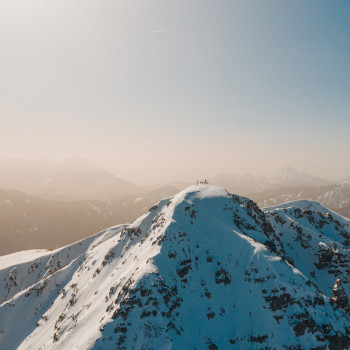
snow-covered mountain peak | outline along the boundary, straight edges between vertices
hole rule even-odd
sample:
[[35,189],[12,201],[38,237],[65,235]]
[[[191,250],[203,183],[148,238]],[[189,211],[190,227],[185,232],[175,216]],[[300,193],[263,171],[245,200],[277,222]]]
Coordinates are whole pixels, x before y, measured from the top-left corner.
[[[350,331],[346,300],[348,289],[346,270],[341,264],[348,255],[341,243],[305,226],[305,217],[293,218],[283,211],[275,215],[275,209],[263,212],[250,199],[230,194],[222,188],[203,184],[190,187],[176,195],[162,200],[130,225],[117,226],[75,244],[28,259],[23,259],[15,265],[0,268],[0,279],[4,281],[3,302],[0,306],[0,347],[8,349],[35,349],[39,348],[66,349],[178,349],[283,348],[314,347],[345,348],[350,345],[349,337]],[[309,254],[310,262],[304,266],[301,257]],[[337,297],[332,298],[333,286]]]
[[179,198],[191,197],[203,199],[204,198],[214,198],[223,197],[228,198],[229,196],[228,192],[224,189],[221,187],[213,185],[205,184],[197,184],[199,185],[194,185],[187,188],[176,195],[175,194],[174,199],[177,198],[181,199]]

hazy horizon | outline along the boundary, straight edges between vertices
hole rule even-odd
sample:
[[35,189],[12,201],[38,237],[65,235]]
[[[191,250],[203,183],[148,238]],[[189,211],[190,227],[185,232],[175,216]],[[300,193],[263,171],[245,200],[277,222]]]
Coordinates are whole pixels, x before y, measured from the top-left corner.
[[189,181],[222,173],[270,175],[287,166],[331,180],[350,176],[349,149],[350,111],[350,3],[346,1],[329,2],[325,1],[251,1],[175,1],[74,1],[17,0],[0,2],[0,43],[2,50],[0,57],[0,122],[0,158],[22,158],[33,160],[47,156],[56,161],[75,156],[90,159],[120,177],[137,184],[157,184],[180,180]]
[[[220,172],[214,172],[210,171],[199,173],[199,171],[197,176],[186,175],[184,171],[181,177],[170,177],[158,178],[161,180],[152,182],[143,181],[136,181],[140,178],[139,174],[135,179],[135,181],[112,170],[108,166],[108,164],[104,165],[91,158],[83,158],[75,156],[71,156],[63,159],[53,159],[47,156],[38,158],[28,159],[22,157],[10,158],[0,158],[0,162],[7,161],[11,162],[16,161],[22,161],[35,164],[53,163],[55,165],[66,163],[66,169],[70,169],[74,171],[74,169],[83,169],[80,162],[92,163],[111,173],[117,177],[127,181],[137,186],[154,186],[167,185],[173,183],[180,182],[196,183],[197,180],[209,179],[213,177],[225,175],[250,176],[258,177],[261,176],[269,178],[275,175],[279,172],[287,168],[292,168],[302,173],[306,173],[313,176],[322,178],[329,181],[338,182],[349,177],[346,174],[337,178],[330,178],[324,177],[317,173],[304,171],[303,169],[296,168],[289,165],[277,169],[268,173],[248,172],[230,170],[224,169]],[[1,189],[1,182],[0,187]]]

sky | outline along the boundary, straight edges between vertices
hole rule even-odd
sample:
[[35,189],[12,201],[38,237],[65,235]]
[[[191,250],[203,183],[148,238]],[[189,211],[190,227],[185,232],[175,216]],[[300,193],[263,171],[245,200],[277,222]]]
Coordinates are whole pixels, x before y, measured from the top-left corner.
[[31,160],[43,157],[60,160],[73,156],[89,158],[121,177],[140,184],[147,184],[209,177],[224,172],[270,175],[282,167],[291,166],[330,179],[339,179],[350,175],[350,1],[313,0],[217,1],[199,0],[174,1],[62,0],[0,0],[0,158],[23,158]]

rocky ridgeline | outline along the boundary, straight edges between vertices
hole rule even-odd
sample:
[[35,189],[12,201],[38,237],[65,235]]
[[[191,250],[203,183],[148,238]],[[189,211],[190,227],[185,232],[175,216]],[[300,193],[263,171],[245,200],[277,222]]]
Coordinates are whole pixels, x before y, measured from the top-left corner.
[[[350,345],[349,286],[349,254],[350,222],[314,202],[301,201],[262,210],[249,199],[230,194],[218,187],[207,185],[193,186],[173,197],[161,201],[131,225],[112,228],[96,236],[87,244],[83,243],[37,256],[33,259],[22,257],[22,261],[15,265],[0,260],[0,276],[6,284],[3,293],[4,303],[0,305],[0,347],[8,349],[50,348],[63,349],[80,347],[84,349],[242,349],[347,349]],[[14,271],[21,271],[20,276]]]

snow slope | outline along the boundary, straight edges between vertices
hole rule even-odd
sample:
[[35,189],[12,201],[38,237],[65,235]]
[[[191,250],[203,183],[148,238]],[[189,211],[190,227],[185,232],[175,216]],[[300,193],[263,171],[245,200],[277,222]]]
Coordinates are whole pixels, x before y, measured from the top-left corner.
[[328,209],[317,202],[302,200],[297,201],[263,209],[272,224],[274,228],[275,232],[279,232],[279,237],[283,251],[279,254],[282,254],[290,261],[321,289],[324,294],[331,297],[333,292],[333,284],[336,279],[340,278],[347,293],[350,297],[350,226],[350,221]]
[[[349,221],[332,213],[326,214],[314,203],[301,203],[262,211],[249,199],[230,194],[216,186],[201,185],[190,187],[176,195],[161,201],[132,224],[114,227],[73,245],[49,252],[24,252],[0,258],[0,278],[4,282],[0,307],[0,348],[9,349],[238,349],[282,348],[291,349],[316,348],[344,349],[350,346],[350,325],[341,282],[337,282],[335,289],[336,298],[332,299],[332,290],[337,278],[344,278],[349,261],[342,261],[342,274],[332,273],[330,259],[319,265],[321,273],[313,276],[311,263],[304,268],[303,251],[315,258],[313,249],[306,250],[298,240],[292,241],[296,231],[301,236],[299,224],[306,235],[314,233],[310,241],[313,248],[321,243],[347,257],[349,228]],[[302,212],[302,217],[297,217],[298,209]],[[321,280],[324,275],[330,277],[325,281]],[[323,227],[318,212],[323,218]]]

